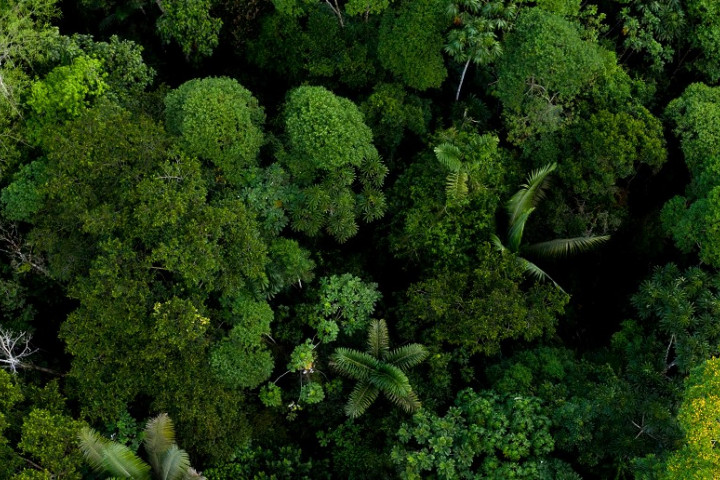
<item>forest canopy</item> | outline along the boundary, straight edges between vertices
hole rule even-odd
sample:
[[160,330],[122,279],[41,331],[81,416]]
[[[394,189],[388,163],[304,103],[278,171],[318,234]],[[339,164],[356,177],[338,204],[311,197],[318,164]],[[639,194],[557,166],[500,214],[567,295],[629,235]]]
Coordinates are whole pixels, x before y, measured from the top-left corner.
[[656,479],[720,479],[720,457],[717,452],[720,372],[720,2],[704,0],[0,0],[0,480],[171,479]]

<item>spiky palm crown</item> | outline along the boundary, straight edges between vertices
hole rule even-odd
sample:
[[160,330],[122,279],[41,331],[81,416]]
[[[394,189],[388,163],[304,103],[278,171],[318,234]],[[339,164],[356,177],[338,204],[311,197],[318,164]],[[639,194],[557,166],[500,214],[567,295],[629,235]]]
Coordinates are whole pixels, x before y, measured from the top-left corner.
[[332,357],[331,365],[342,374],[358,381],[346,404],[345,411],[347,415],[354,418],[360,416],[376,399],[381,392],[394,403],[409,412],[419,409],[421,405],[404,372],[423,361],[429,354],[423,345],[412,344],[390,350],[387,324],[383,319],[371,322],[368,332],[368,346],[365,352],[347,348],[337,348]]
[[204,480],[205,478],[196,472],[190,465],[188,454],[177,446],[175,442],[174,426],[168,415],[163,413],[148,422],[145,429],[145,438],[143,443],[148,457],[149,464],[142,460],[126,446],[116,442],[105,439],[92,429],[86,426],[79,434],[80,447],[86,459],[92,468],[98,472],[106,472],[114,478],[138,480],[149,480],[153,478],[165,480]]
[[[549,184],[549,175],[557,169],[557,163],[551,163],[530,173],[521,187],[508,202],[507,209],[509,220],[507,243],[503,243],[496,235],[492,235],[491,240],[497,249],[502,252],[508,251],[518,255],[524,252],[540,257],[551,258],[557,258],[587,251],[592,249],[609,240],[610,236],[590,236],[556,239],[527,246],[522,245],[522,240],[527,220],[539,203],[545,196],[545,192]],[[532,262],[522,257],[517,257],[527,273],[540,280],[549,280],[562,289],[546,272]]]

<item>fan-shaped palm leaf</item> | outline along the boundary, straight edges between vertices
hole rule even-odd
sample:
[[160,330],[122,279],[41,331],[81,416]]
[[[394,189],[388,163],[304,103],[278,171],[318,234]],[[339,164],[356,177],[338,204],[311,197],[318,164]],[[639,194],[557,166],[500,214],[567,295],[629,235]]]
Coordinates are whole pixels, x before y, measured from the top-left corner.
[[443,166],[452,172],[458,172],[462,166],[462,161],[460,160],[461,152],[458,147],[449,143],[443,143],[435,147],[434,151],[437,159]]
[[378,362],[374,357],[369,354],[346,348],[337,348],[331,358],[331,365],[342,374],[358,380],[367,380],[370,376],[377,366]]
[[80,447],[86,459],[93,469],[99,472],[107,472],[115,477],[123,479],[142,480],[149,479],[150,466],[137,457],[129,448],[121,444],[106,441],[93,430],[86,427],[79,433]]
[[167,414],[163,413],[146,423],[144,443],[150,464],[157,475],[160,475],[161,467],[161,457],[175,444],[175,435],[173,423]]
[[172,445],[162,456],[161,467],[161,471],[158,477],[161,480],[181,480],[190,467],[190,463],[188,455],[185,451],[180,449],[177,445]]
[[419,364],[427,358],[428,352],[424,346],[419,344],[411,344],[395,349],[389,353],[384,360],[390,364],[393,365],[403,371],[405,371]]
[[603,236],[592,236],[558,239],[537,243],[524,248],[526,251],[542,257],[561,257],[590,250],[604,243],[610,239],[609,235]]
[[389,351],[389,336],[387,326],[385,320],[377,320],[372,321],[368,329],[368,353],[377,359],[384,359],[387,355]]
[[380,363],[370,376],[368,380],[371,384],[386,394],[396,397],[403,397],[408,395],[412,390],[407,377],[400,369],[392,365]]
[[544,197],[544,190],[547,185],[547,176],[556,169],[557,163],[553,163],[533,171],[529,174],[526,180],[527,183],[522,185],[519,191],[515,193],[508,203],[507,207],[509,215],[509,222],[511,226],[515,223],[519,216],[533,207]]
[[135,480],[150,480],[150,466],[138,457],[126,446],[115,442],[108,442],[105,447],[102,470],[107,472],[116,477]]
[[379,393],[378,389],[368,382],[364,381],[360,381],[355,387],[349,398],[348,402],[345,407],[345,411],[348,416],[355,418],[363,414],[367,409],[376,399]]

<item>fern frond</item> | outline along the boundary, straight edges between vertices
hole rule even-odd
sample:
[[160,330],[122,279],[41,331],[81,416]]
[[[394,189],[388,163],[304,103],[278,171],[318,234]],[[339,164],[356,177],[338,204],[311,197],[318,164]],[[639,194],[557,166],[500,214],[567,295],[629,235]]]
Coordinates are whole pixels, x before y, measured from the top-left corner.
[[389,337],[387,325],[384,319],[372,321],[368,329],[368,353],[377,359],[383,359],[386,357],[389,350]]
[[336,349],[334,354],[332,355],[330,365],[344,375],[359,380],[367,380],[373,371],[377,368],[378,362],[374,357],[367,353],[358,351],[351,349],[341,347]]
[[367,409],[376,399],[379,393],[378,389],[368,382],[360,381],[355,387],[349,398],[348,402],[345,407],[345,411],[348,416],[355,418],[363,414]]
[[399,368],[389,364],[381,363],[377,367],[371,374],[368,380],[371,384],[386,394],[396,397],[402,397],[408,395],[412,390],[408,378]]
[[437,159],[443,166],[452,172],[457,172],[462,168],[461,152],[458,147],[449,143],[443,143],[435,147],[434,151]]
[[175,435],[174,426],[167,413],[163,413],[147,422],[145,429],[144,446],[148,456],[149,461],[154,471],[159,475],[161,466],[161,458],[175,443]]
[[609,234],[604,236],[594,236],[557,239],[549,241],[537,243],[529,246],[525,248],[526,251],[542,257],[550,257],[554,258],[567,256],[572,254],[585,252],[593,249],[608,241],[610,238]]
[[417,344],[411,344],[395,349],[386,356],[385,361],[403,371],[405,371],[419,364],[426,359],[429,353],[423,345]]
[[539,169],[532,171],[528,176],[526,180],[527,183],[522,185],[519,191],[515,193],[508,203],[507,207],[509,215],[509,222],[511,226],[517,221],[518,217],[531,208],[537,205],[540,200],[544,197],[544,191],[547,185],[547,176],[557,168],[557,163],[551,163]]
[[446,178],[446,195],[448,199],[462,199],[466,197],[468,193],[468,174],[465,172],[450,172]]
[[159,480],[181,480],[190,467],[189,455],[183,450],[179,449],[178,445],[173,445],[162,455],[161,470],[158,476]]
[[535,207],[530,207],[530,208],[518,216],[515,222],[511,223],[508,234],[508,243],[507,248],[514,253],[518,253],[522,239],[526,222],[535,209]]
[[105,471],[118,478],[137,480],[150,480],[150,466],[138,457],[126,446],[115,442],[108,442],[104,451],[102,466]]

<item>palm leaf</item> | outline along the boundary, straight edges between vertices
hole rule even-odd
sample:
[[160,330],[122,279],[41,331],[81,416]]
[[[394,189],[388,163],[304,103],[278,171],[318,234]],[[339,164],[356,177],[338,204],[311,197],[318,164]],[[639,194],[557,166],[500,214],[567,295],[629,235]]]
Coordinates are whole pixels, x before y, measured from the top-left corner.
[[153,469],[159,476],[161,464],[160,459],[164,453],[170,449],[175,443],[175,435],[173,423],[166,413],[163,413],[147,422],[145,430],[144,446]]
[[367,380],[377,366],[378,362],[374,357],[367,353],[341,347],[336,349],[334,354],[332,355],[330,364],[342,374],[358,380]]
[[185,474],[183,478],[183,480],[208,480],[203,476],[199,473],[193,468],[189,468],[187,472]]
[[508,250],[498,237],[494,234],[491,234],[491,242],[496,249],[498,251],[502,253],[508,251]]
[[459,148],[449,143],[443,143],[435,147],[434,151],[437,159],[443,166],[452,172],[458,172],[463,164],[460,159],[461,153]]
[[507,248],[514,253],[518,253],[524,231],[525,225],[530,215],[535,210],[535,206],[530,208],[518,216],[515,222],[511,223],[508,235],[508,244]]
[[345,407],[345,411],[348,416],[355,418],[363,414],[367,409],[375,400],[379,394],[379,390],[368,382],[360,381],[355,387],[349,398],[348,402]]
[[411,413],[416,411],[421,408],[421,403],[414,391],[410,391],[408,395],[400,397],[393,397],[388,395],[388,398],[394,403],[402,408],[407,412]]
[[556,169],[557,163],[551,163],[539,169],[532,171],[528,176],[526,180],[527,183],[522,185],[519,191],[515,193],[508,203],[507,207],[509,215],[509,222],[511,226],[517,221],[518,217],[531,208],[535,206],[544,196],[544,190],[547,185],[547,176]]
[[172,445],[162,456],[161,471],[158,477],[161,480],[180,480],[188,470],[190,466],[189,456],[185,451],[180,449],[177,445]]
[[399,368],[389,364],[379,363],[377,367],[371,374],[368,380],[371,384],[388,395],[395,397],[403,397],[409,394],[412,390],[407,377]]
[[95,470],[99,472],[103,470],[103,459],[107,441],[92,429],[88,427],[84,427],[80,432],[78,436],[80,444],[80,448],[88,464]]
[[105,471],[116,477],[135,480],[143,480],[150,479],[150,466],[138,457],[126,446],[115,442],[108,442],[104,451],[102,466]]
[[383,359],[386,357],[389,350],[389,338],[387,326],[385,320],[380,320],[378,321],[372,321],[368,331],[368,353],[377,359]]
[[591,236],[570,238],[558,239],[534,244],[525,248],[526,251],[541,257],[552,257],[554,258],[567,256],[576,253],[584,252],[593,249],[606,242],[611,238],[608,234],[604,236]]
[[526,273],[538,280],[545,281],[550,281],[559,289],[564,293],[566,293],[563,288],[543,270],[532,262],[528,261],[528,260],[521,257],[517,257],[518,261],[522,264]]
[[395,349],[389,353],[385,359],[386,362],[398,368],[402,371],[405,371],[419,364],[427,358],[428,352],[424,346],[419,344],[411,344]]

